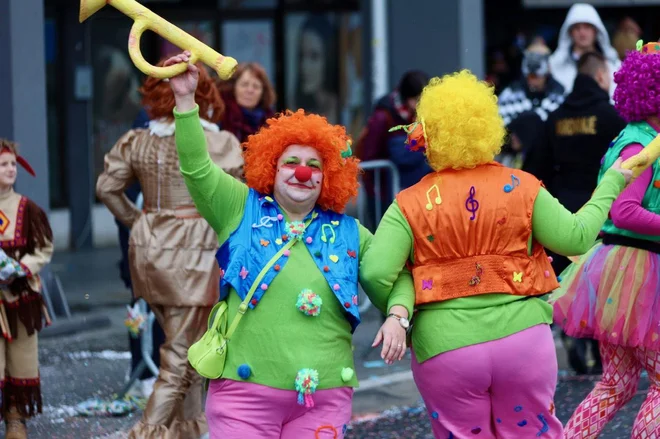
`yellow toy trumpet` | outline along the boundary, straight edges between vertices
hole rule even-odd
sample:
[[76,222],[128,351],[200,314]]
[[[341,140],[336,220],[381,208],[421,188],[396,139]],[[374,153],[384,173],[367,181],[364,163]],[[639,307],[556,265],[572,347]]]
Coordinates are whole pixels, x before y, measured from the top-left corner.
[[145,60],[140,51],[140,38],[145,30],[151,30],[183,50],[187,50],[191,52],[190,63],[201,61],[216,71],[219,77],[224,80],[229,79],[235,70],[238,62],[233,58],[222,55],[181,29],[173,25],[134,0],[81,0],[80,7],[79,22],[83,22],[107,4],[111,5],[134,20],[134,24],[131,29],[128,44],[129,55],[138,69],[149,76],[161,79],[170,78],[185,72],[188,68],[186,62],[166,67],[153,66]]
[[637,178],[640,174],[655,162],[660,156],[660,136],[657,136],[641,151],[637,154],[624,161],[621,165],[622,168],[632,170],[633,174],[633,178]]

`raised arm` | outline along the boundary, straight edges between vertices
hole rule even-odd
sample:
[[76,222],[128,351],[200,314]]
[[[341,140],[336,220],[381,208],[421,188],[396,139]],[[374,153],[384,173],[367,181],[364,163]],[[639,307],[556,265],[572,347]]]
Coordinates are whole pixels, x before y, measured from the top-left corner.
[[[222,242],[237,227],[242,217],[248,193],[247,186],[226,173],[212,161],[207,148],[207,142],[199,118],[199,106],[194,102],[199,72],[195,65],[189,64],[187,72],[169,79],[175,98],[176,106],[174,111],[176,131],[175,136],[181,171],[188,189],[200,214],[210,223]],[[165,66],[189,61],[189,52],[175,56],[164,63]]]

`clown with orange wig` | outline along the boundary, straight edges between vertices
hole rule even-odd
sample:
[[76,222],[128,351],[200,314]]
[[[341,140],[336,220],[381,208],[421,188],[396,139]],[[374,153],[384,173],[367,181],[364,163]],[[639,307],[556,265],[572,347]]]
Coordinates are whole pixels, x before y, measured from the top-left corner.
[[46,213],[30,199],[13,191],[17,176],[17,164],[21,165],[30,175],[35,175],[31,167],[19,154],[16,143],[0,138],[0,328],[2,332],[0,339],[0,387],[2,391],[2,405],[0,413],[6,424],[6,439],[27,439],[26,420],[42,411],[42,401],[38,354],[38,333],[49,320],[41,292],[40,270],[51,261],[53,250],[53,236]]
[[[170,80],[176,99],[176,136],[182,174],[200,212],[217,232],[220,245],[217,257],[221,270],[220,299],[228,305],[228,322],[233,322],[241,307],[242,318],[228,344],[224,368],[219,379],[211,380],[206,406],[210,437],[227,439],[258,438],[270,439],[341,438],[350,419],[353,390],[357,385],[352,348],[352,333],[361,321],[358,306],[358,281],[361,277],[360,263],[372,237],[369,231],[343,212],[349,200],[357,195],[358,160],[351,156],[350,142],[343,127],[329,124],[325,118],[300,111],[287,113],[268,120],[266,126],[248,139],[244,146],[246,184],[232,178],[211,162],[199,124],[198,111],[194,98],[198,69],[189,64],[189,71]],[[367,291],[373,303],[392,313],[376,336],[375,346],[383,339],[382,357],[389,363],[404,356],[406,321],[395,316],[411,312],[402,306],[398,296],[412,288],[410,274],[403,271],[390,298],[375,291]],[[169,63],[188,62],[188,53],[171,58]]]
[[[158,439],[162,438],[197,439],[208,431],[203,411],[201,378],[186,360],[188,348],[204,334],[204,325],[216,301],[220,271],[215,262],[217,243],[214,231],[198,212],[181,176],[175,144],[175,125],[172,113],[175,105],[175,97],[168,82],[147,76],[140,91],[150,120],[147,128],[130,130],[121,137],[104,158],[105,168],[97,182],[97,195],[119,221],[130,229],[129,260],[134,296],[146,300],[166,336],[160,351],[160,371],[142,416],[129,433],[129,439]],[[202,71],[195,96],[202,110],[203,119],[197,119],[197,126],[208,147],[209,160],[236,178],[241,178],[243,162],[239,142],[230,132],[219,130],[218,125],[224,106],[213,80],[206,71]],[[137,180],[140,184],[144,198],[144,208],[140,209],[125,196],[125,190]]]
[[620,169],[619,161],[607,172],[589,202],[576,214],[571,214],[530,174],[503,166],[493,161],[505,139],[505,129],[492,88],[467,71],[432,79],[422,93],[417,108],[417,122],[406,128],[410,150],[423,150],[434,172],[400,193],[385,214],[361,266],[364,285],[391,288],[404,264],[411,267],[414,285],[405,308],[415,307],[411,333],[413,377],[425,401],[435,438],[496,438],[562,437],[562,426],[554,413],[553,401],[557,377],[557,361],[551,328],[553,308],[542,297],[559,286],[543,246],[563,255],[581,254],[593,243],[616,196],[620,193],[631,173]]

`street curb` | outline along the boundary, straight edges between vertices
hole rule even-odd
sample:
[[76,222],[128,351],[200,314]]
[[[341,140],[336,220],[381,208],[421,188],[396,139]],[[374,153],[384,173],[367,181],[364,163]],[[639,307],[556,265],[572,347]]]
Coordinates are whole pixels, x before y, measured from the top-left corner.
[[51,325],[41,330],[39,334],[40,338],[51,338],[75,334],[82,332],[110,327],[112,323],[109,317],[104,315],[98,315],[94,316],[89,316],[75,317],[68,319],[55,320]]
[[384,386],[407,381],[412,381],[413,379],[412,371],[402,371],[404,372],[399,372],[376,377],[370,378],[366,380],[361,381],[358,388],[355,389],[354,393],[358,393],[378,388]]

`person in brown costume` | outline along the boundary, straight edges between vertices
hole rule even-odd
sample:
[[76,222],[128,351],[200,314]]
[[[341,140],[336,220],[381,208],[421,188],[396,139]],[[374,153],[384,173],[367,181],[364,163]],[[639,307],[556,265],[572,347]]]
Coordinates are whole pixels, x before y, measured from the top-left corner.
[[[147,128],[130,130],[119,140],[105,157],[104,171],[97,180],[96,194],[117,219],[130,228],[129,261],[135,297],[145,299],[165,333],[165,340],[160,350],[160,371],[142,418],[129,433],[130,439],[196,439],[208,431],[202,407],[202,379],[189,364],[187,358],[187,349],[203,335],[212,306],[217,302],[220,271],[214,257],[218,248],[217,235],[197,211],[181,175],[176,149],[173,110],[175,106],[174,96],[167,81],[148,77],[140,90],[150,121]],[[242,175],[243,160],[238,140],[229,132],[219,130],[217,123],[222,117],[224,105],[214,82],[202,66],[197,96],[203,118],[201,122],[207,138],[209,152],[215,164],[239,179]],[[142,212],[125,196],[124,190],[137,179],[140,183],[145,201]]]

